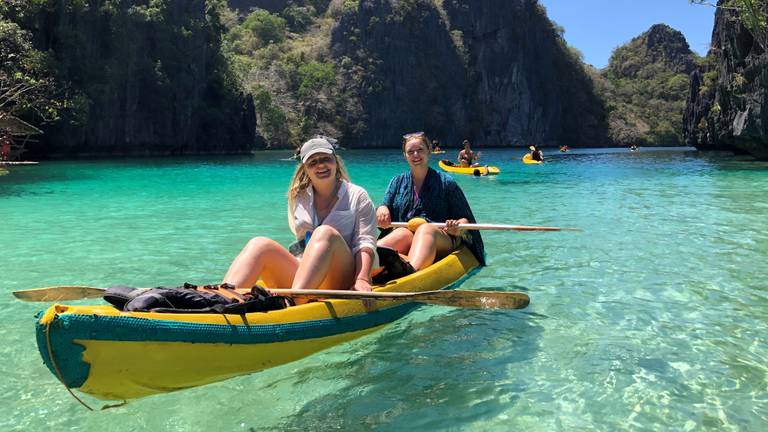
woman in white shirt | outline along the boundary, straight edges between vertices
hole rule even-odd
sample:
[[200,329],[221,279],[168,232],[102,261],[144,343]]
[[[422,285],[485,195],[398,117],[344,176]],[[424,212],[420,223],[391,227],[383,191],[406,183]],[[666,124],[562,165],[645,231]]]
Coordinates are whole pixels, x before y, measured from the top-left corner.
[[288,223],[298,241],[289,250],[273,240],[263,237],[252,238],[231,265],[223,281],[239,288],[251,288],[260,278],[270,287],[290,287],[294,289],[350,289],[360,291],[371,291],[371,269],[378,266],[376,251],[377,224],[373,203],[364,189],[351,183],[342,161],[329,141],[324,138],[314,138],[303,144],[300,153],[301,164],[296,169],[288,191]]

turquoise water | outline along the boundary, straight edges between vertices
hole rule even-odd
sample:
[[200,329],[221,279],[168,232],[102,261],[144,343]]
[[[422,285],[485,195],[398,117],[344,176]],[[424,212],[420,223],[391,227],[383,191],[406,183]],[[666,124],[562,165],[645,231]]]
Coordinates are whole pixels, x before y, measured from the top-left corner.
[[[267,152],[248,157],[43,163],[34,167],[14,167],[0,179],[0,243],[3,247],[0,285],[1,355],[0,430],[229,430],[542,430],[764,430],[768,420],[768,291],[768,165],[723,154],[702,154],[686,149],[642,149],[638,153],[605,149],[552,153],[544,166],[519,164],[520,150],[484,150],[483,160],[499,164],[502,174],[494,178],[457,177],[480,222],[581,227],[586,232],[485,232],[489,265],[462,285],[463,289],[525,290],[533,301],[525,311],[489,311],[426,307],[374,334],[281,367],[211,385],[133,401],[123,407],[89,413],[72,398],[41,362],[34,339],[34,315],[46,304],[17,302],[10,291],[63,284],[156,286],[218,281],[242,245],[253,235],[267,235],[287,245],[290,240],[285,213],[285,190],[294,165],[283,152]],[[406,168],[396,151],[348,151],[343,154],[353,177],[378,203],[390,177]],[[85,396],[85,401],[99,408],[105,403]]]

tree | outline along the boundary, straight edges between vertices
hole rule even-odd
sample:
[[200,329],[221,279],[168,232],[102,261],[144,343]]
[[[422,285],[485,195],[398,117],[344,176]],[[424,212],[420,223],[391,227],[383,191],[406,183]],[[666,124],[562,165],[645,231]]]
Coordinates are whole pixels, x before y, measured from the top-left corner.
[[739,18],[742,23],[750,32],[764,50],[768,50],[768,18],[766,17],[768,9],[767,0],[726,0],[720,4],[716,4],[706,0],[688,0],[692,4],[705,5],[713,7],[737,12]]
[[52,60],[48,55],[33,48],[30,33],[20,28],[18,24],[3,18],[11,6],[22,7],[18,5],[9,3],[0,9],[0,44],[0,116],[33,113],[44,121],[51,121],[57,118],[60,109],[67,105],[64,92],[54,78]]
[[242,27],[252,32],[255,37],[259,39],[261,47],[274,43],[281,43],[285,38],[286,24],[286,20],[278,16],[270,14],[267,10],[257,9],[249,15],[243,23]]

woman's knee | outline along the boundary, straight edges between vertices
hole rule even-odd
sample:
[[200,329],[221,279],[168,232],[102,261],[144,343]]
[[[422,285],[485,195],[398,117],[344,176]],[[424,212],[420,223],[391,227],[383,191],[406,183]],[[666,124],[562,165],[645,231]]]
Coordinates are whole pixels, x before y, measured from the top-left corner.
[[321,225],[312,232],[311,239],[315,239],[328,240],[336,238],[344,240],[339,231],[332,227],[328,225]]
[[419,237],[431,237],[435,238],[442,231],[433,225],[429,224],[421,224],[416,230],[414,234],[414,238]]
[[247,243],[244,249],[247,253],[253,255],[268,252],[274,250],[280,246],[278,243],[271,239],[266,237],[254,237]]
[[401,253],[407,254],[413,241],[413,233],[405,228],[397,228],[376,242],[378,246],[380,246],[396,250]]
[[379,240],[379,242],[384,242],[388,244],[398,244],[404,242],[410,242],[413,238],[413,233],[406,228],[399,227],[395,229],[384,237]]
[[247,248],[254,249],[271,246],[271,243],[275,242],[271,239],[266,237],[255,237],[250,239],[246,246]]

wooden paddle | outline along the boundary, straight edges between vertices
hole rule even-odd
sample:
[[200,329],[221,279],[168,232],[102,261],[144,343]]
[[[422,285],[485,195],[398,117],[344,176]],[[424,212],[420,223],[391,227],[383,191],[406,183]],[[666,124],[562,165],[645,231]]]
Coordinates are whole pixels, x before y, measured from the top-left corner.
[[[529,295],[520,292],[454,290],[429,291],[412,293],[402,292],[365,292],[341,290],[312,290],[268,289],[271,293],[281,295],[304,298],[351,299],[367,299],[381,301],[406,301],[465,308],[496,309],[518,309],[525,308],[529,303]],[[13,291],[13,295],[20,300],[33,302],[40,301],[63,301],[102,297],[106,289],[82,286],[55,286],[51,287],[17,291]],[[246,289],[240,292],[248,292]]]
[[[460,229],[473,230],[506,230],[529,231],[583,231],[581,228],[567,228],[540,226],[505,225],[497,224],[461,224],[457,227]],[[431,223],[427,222],[423,219],[415,218],[407,222],[391,222],[391,227],[404,227],[413,232],[421,225],[427,223],[436,227],[441,228],[445,227],[445,223]]]

